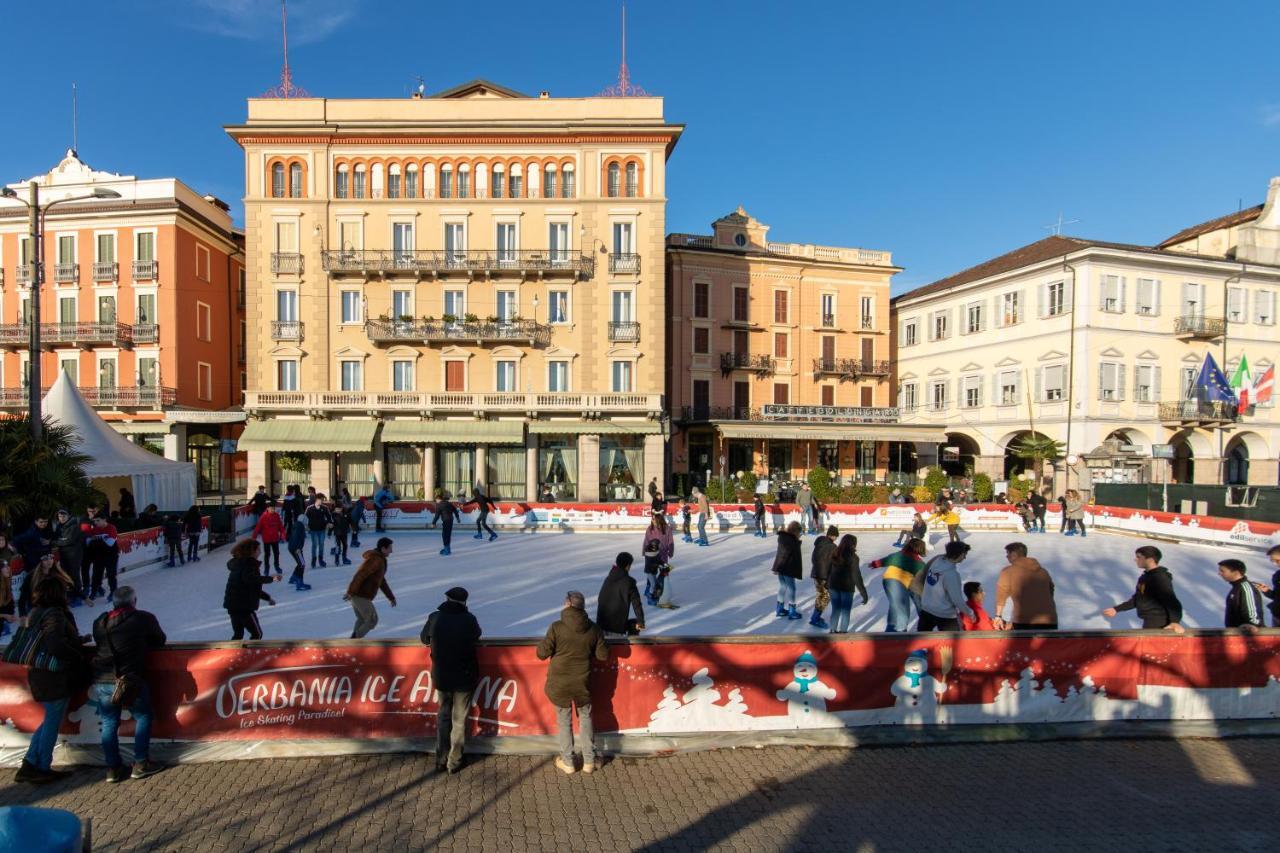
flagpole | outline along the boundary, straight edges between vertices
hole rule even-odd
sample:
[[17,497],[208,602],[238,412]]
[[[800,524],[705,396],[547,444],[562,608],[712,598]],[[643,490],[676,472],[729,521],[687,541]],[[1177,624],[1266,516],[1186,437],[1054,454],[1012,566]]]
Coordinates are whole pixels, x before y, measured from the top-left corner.
[[[1228,343],[1230,322],[1228,297],[1230,282],[1240,282],[1247,266],[1242,263],[1240,272],[1226,278],[1223,285],[1223,310],[1222,367],[1223,371],[1227,370],[1228,360]],[[1225,431],[1222,426],[1218,426],[1219,446],[1219,477],[1221,485],[1226,486],[1227,465],[1225,455]],[[1246,302],[1244,309],[1247,315],[1248,307],[1248,300],[1246,295]]]

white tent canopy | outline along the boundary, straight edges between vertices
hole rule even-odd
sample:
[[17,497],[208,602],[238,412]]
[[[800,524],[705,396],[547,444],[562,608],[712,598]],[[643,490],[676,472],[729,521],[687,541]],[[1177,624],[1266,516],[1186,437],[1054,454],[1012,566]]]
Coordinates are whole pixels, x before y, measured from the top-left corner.
[[126,439],[99,416],[83,399],[65,371],[60,371],[58,378],[46,394],[43,403],[44,412],[55,422],[72,427],[79,440],[79,451],[91,458],[84,470],[91,480],[128,476],[138,510],[154,502],[161,511],[183,509],[195,503],[196,477],[194,464],[173,461],[157,455]]

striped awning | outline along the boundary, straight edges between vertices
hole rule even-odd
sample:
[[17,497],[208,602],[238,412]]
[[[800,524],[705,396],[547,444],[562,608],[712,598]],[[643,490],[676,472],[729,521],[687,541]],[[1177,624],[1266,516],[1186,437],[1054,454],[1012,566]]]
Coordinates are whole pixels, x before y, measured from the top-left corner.
[[424,443],[437,444],[461,443],[466,444],[524,444],[524,425],[522,421],[457,420],[392,420],[384,423],[381,439],[383,443],[414,444]]
[[628,434],[648,435],[660,433],[660,425],[654,421],[574,420],[548,420],[529,422],[529,433],[537,435]]
[[296,452],[302,453],[319,452],[370,452],[378,425],[376,420],[339,420],[331,421],[274,419],[248,422],[238,442],[238,449],[247,451]]
[[170,424],[162,422],[108,422],[110,426],[118,432],[125,435],[167,435],[170,431]]

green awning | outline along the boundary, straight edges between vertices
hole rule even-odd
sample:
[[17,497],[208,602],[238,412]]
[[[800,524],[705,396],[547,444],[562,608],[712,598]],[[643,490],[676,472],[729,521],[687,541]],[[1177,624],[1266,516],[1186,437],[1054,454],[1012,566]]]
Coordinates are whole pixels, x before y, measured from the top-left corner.
[[421,443],[444,444],[453,443],[476,444],[524,444],[524,425],[522,421],[453,420],[393,420],[385,422],[382,433],[382,443],[416,444]]
[[530,421],[529,428],[530,434],[574,435],[591,434],[657,434],[661,432],[660,425],[655,421],[638,421],[632,422],[604,420],[593,421],[573,420]]
[[141,434],[146,435],[165,435],[170,433],[170,427],[169,423],[146,422],[130,423],[126,422],[109,422],[113,429],[122,434],[129,435]]
[[377,420],[339,420],[335,421],[278,419],[261,421],[250,421],[239,438],[238,449],[248,451],[296,452],[370,452],[378,425]]

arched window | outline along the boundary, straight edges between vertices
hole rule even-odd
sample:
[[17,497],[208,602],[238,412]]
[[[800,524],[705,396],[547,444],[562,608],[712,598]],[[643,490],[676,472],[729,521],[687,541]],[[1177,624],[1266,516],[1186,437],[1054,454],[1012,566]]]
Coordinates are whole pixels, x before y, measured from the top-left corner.
[[621,169],[618,163],[614,162],[609,164],[607,171],[607,197],[619,197],[621,189]]
[[350,189],[349,184],[350,176],[349,167],[345,164],[338,166],[335,178],[334,193],[336,198],[343,199],[348,198]]
[[638,164],[634,162],[629,162],[626,166],[626,197],[635,197],[638,193]]
[[388,167],[387,188],[387,197],[393,199],[401,198],[401,167],[397,164],[393,164]]
[[366,177],[367,179],[366,167],[362,164],[358,164],[355,168],[353,186],[353,198],[362,199],[366,197]]
[[458,170],[458,177],[457,194],[458,198],[466,198],[470,197],[471,176],[470,165],[465,163],[459,165]]
[[514,199],[522,197],[523,187],[523,176],[521,164],[517,163],[512,165],[508,182],[509,192],[509,197]]
[[275,198],[281,198],[285,197],[285,172],[284,165],[280,163],[275,163],[271,168],[271,195]]
[[573,198],[575,195],[575,174],[573,164],[564,164],[561,170],[561,198]]
[[556,198],[556,168],[553,164],[549,164],[544,167],[543,184],[543,198]]
[[453,198],[453,171],[451,165],[446,164],[440,167],[439,176],[439,190],[440,198]]
[[413,199],[417,197],[418,177],[418,168],[416,164],[409,164],[406,169],[404,179],[404,194],[405,198]]
[[303,188],[302,167],[300,163],[292,163],[289,168],[290,197],[295,198],[299,198],[303,197]]
[[491,175],[491,197],[496,198],[502,198],[504,195],[504,189],[506,177],[503,164],[497,162],[493,167]]

